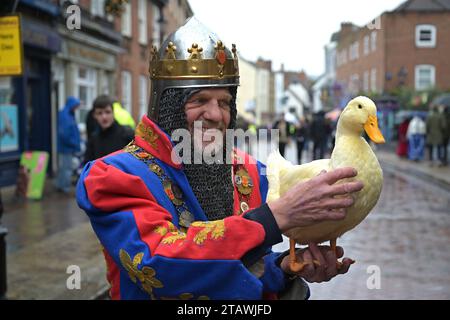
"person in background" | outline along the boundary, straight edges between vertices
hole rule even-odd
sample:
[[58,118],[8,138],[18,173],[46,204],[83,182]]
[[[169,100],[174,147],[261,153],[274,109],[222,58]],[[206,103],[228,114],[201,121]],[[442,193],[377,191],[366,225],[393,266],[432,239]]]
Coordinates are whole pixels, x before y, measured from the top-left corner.
[[278,129],[279,131],[279,149],[280,153],[284,158],[285,156],[285,148],[289,141],[290,131],[290,123],[285,120],[285,114],[283,113],[278,121],[277,120],[273,126],[273,129]]
[[77,123],[75,117],[75,111],[80,105],[80,100],[71,96],[67,98],[64,108],[59,112],[58,119],[58,131],[57,135],[58,147],[58,171],[55,186],[59,192],[69,193],[71,188],[72,168],[72,159],[75,153],[80,151],[80,135]]
[[134,131],[128,126],[121,126],[114,118],[114,114],[112,105],[113,103],[112,99],[106,95],[101,95],[94,100],[93,107],[93,114],[101,130],[94,132],[88,142],[84,159],[85,162],[91,161],[102,157],[108,155],[108,154],[121,149],[129,143],[134,137]]
[[411,119],[410,117],[405,117],[402,122],[399,126],[398,131],[398,142],[396,152],[399,157],[407,157],[408,149],[408,145],[407,132],[409,124],[409,123]]
[[408,157],[410,160],[417,161],[423,160],[424,154],[425,145],[426,127],[425,123],[420,116],[416,113],[411,121],[408,126],[407,134],[408,144]]
[[325,117],[325,113],[322,111],[318,111],[315,115],[311,124],[310,131],[311,138],[313,142],[313,160],[324,159],[327,148],[327,143],[331,133],[331,126],[328,121]]
[[88,143],[89,141],[93,135],[95,133],[100,131],[100,127],[97,121],[94,116],[94,109],[91,109],[88,113],[86,119],[86,127],[87,139]]
[[117,122],[119,124],[123,126],[128,126],[133,130],[135,129],[136,125],[135,121],[131,115],[127,110],[123,108],[119,101],[115,101],[112,105],[114,114],[114,118]]
[[297,154],[297,158],[298,164],[302,164],[302,158],[303,152],[307,139],[308,130],[307,125],[306,119],[302,117],[303,118],[300,118],[296,127],[295,135],[296,137]]
[[443,133],[443,142],[440,149],[441,161],[443,166],[447,166],[448,162],[448,145],[450,138],[450,106],[441,105],[440,108],[440,112],[442,113],[442,117],[444,118],[445,129]]
[[429,155],[430,165],[434,165],[434,152],[436,152],[438,157],[439,158],[435,160],[441,161],[440,165],[443,165],[442,161],[442,157],[439,151],[441,151],[441,147],[444,141],[444,136],[446,129],[446,121],[443,114],[438,111],[438,106],[432,106],[427,118],[426,123],[426,127],[427,133],[426,140],[429,150]]

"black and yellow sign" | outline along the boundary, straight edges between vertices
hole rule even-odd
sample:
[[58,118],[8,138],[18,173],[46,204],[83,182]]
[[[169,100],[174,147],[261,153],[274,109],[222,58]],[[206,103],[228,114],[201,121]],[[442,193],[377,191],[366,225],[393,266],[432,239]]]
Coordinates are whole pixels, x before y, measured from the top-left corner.
[[22,46],[20,34],[20,17],[16,15],[12,16],[4,16],[0,17],[0,76],[13,75],[21,75],[23,71],[22,66]]

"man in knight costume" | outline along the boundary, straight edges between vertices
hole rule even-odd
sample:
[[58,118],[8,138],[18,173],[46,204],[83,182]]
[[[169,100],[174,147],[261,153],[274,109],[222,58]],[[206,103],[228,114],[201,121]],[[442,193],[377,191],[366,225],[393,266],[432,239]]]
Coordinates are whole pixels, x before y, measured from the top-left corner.
[[[236,149],[227,139],[210,141],[203,138],[213,132],[225,134],[225,129],[234,129],[237,115],[236,97],[239,80],[238,58],[235,45],[228,47],[194,17],[167,38],[160,49],[153,48],[150,63],[151,95],[148,116],[144,116],[136,128],[135,139],[122,150],[87,164],[77,185],[77,200],[80,207],[85,210],[103,247],[108,270],[107,277],[111,285],[110,295],[114,299],[254,299],[287,297],[285,293],[295,291],[294,298],[307,298],[309,289],[303,279],[310,282],[326,281],[340,273],[347,273],[351,259],[344,259],[342,268],[337,270],[335,265],[336,257],[328,247],[321,247],[311,244],[308,249],[298,250],[297,258],[301,261],[311,262],[300,272],[291,271],[286,253],[272,253],[271,246],[282,241],[281,233],[291,228],[326,220],[344,218],[346,205],[339,202],[332,211],[323,209],[319,204],[323,201],[331,202],[338,191],[325,195],[317,191],[334,181],[355,176],[354,170],[346,168],[323,174],[318,178],[298,185],[279,199],[270,203],[265,202],[268,186],[263,164],[257,161],[249,161],[250,156]],[[176,140],[172,138],[179,129],[194,135],[189,148],[175,157]],[[194,161],[199,152],[207,148],[210,144],[214,144],[213,153],[222,154],[218,162]],[[359,182],[347,183],[347,193],[358,191],[363,187]],[[201,140],[196,139],[196,129],[200,132]],[[338,257],[344,253],[339,248]]]

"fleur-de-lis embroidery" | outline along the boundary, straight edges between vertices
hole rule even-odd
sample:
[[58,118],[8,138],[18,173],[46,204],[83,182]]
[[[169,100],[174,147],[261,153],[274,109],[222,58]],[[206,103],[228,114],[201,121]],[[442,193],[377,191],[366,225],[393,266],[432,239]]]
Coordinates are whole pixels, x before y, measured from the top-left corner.
[[137,127],[136,130],[136,135],[140,137],[151,145],[154,149],[158,149],[157,145],[156,141],[157,141],[159,137],[153,130],[153,129],[145,125],[144,123],[140,122]]
[[203,229],[198,232],[194,237],[193,241],[198,245],[203,244],[203,243],[207,238],[208,234],[210,234],[211,239],[217,240],[218,239],[223,237],[225,232],[225,225],[223,220],[219,220],[217,221],[201,221],[193,222],[190,226],[197,227],[202,227]]
[[172,244],[179,240],[185,240],[186,238],[186,234],[179,232],[171,232],[169,236],[165,237],[162,241],[163,244]]
[[130,256],[125,250],[121,249],[119,253],[121,263],[127,272],[131,280],[136,284],[138,279],[144,290],[150,295],[152,299],[156,299],[153,293],[153,288],[162,288],[163,284],[159,280],[155,278],[156,273],[154,269],[145,265],[140,271],[138,267],[141,263],[145,253],[141,252],[136,254],[132,260]]

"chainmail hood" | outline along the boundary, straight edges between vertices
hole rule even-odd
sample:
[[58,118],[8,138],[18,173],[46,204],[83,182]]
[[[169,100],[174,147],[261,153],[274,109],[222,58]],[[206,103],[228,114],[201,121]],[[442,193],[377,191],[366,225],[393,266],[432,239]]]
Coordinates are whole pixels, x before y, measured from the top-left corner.
[[[194,164],[194,160],[193,143],[191,146],[191,164],[184,164],[184,170],[191,187],[202,208],[209,220],[215,220],[222,219],[233,214],[233,202],[234,187],[232,179],[232,165],[225,162],[221,164]],[[189,97],[200,90],[199,88],[170,88],[163,92],[160,101],[160,110],[158,124],[164,131],[170,135],[177,129],[188,129],[184,106]],[[237,111],[236,106],[236,95],[237,89],[234,87],[228,87],[233,99],[230,104],[230,124],[228,128],[235,129]],[[224,143],[224,161],[226,158],[227,152],[232,152],[233,143],[228,143],[228,146]]]

